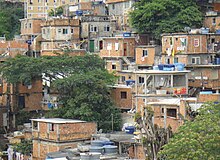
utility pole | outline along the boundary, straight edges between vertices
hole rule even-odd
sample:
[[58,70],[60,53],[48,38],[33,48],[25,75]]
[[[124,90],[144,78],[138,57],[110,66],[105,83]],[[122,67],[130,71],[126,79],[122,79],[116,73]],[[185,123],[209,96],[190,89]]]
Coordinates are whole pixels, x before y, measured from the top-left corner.
[[114,119],[113,114],[111,114],[112,124],[112,133],[114,130]]

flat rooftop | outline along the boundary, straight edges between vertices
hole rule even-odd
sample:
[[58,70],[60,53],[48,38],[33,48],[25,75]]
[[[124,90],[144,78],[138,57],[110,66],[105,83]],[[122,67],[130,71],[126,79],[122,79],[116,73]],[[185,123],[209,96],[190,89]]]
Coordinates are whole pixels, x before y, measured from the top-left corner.
[[42,118],[40,119],[31,119],[31,121],[43,122],[52,123],[59,123],[61,124],[64,123],[62,124],[67,123],[83,123],[87,121],[76,120],[70,119],[55,118]]
[[135,73],[139,73],[142,74],[140,73],[145,74],[174,74],[183,73],[187,73],[192,72],[190,70],[176,71],[170,71],[156,70],[137,70],[133,72]]

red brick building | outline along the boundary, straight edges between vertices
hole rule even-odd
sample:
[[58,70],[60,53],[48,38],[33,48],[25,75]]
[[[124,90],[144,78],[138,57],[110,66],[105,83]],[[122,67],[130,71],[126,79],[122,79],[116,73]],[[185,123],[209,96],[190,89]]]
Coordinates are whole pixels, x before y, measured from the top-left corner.
[[46,154],[50,152],[55,152],[61,150],[59,149],[63,149],[71,147],[76,147],[78,142],[88,140],[90,140],[92,135],[96,133],[97,127],[96,123],[91,122],[87,122],[79,120],[64,119],[56,118],[49,118],[47,119],[31,119],[32,123],[33,148],[33,160],[43,160],[46,158]]

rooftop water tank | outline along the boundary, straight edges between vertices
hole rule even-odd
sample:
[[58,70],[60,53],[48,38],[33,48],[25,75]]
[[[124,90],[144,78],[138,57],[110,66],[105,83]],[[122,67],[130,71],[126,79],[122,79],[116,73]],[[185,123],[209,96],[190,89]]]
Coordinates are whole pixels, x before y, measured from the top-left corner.
[[105,146],[106,145],[114,145],[114,142],[110,141],[106,141],[102,144]]
[[89,149],[90,153],[91,152],[103,153],[103,147],[91,146]]
[[80,153],[80,160],[100,160],[101,153],[93,152],[90,152],[86,153]]
[[201,32],[202,34],[206,34],[209,33],[209,28],[201,28]]
[[129,32],[124,32],[123,35],[123,37],[131,37],[131,33]]
[[93,140],[95,141],[91,141],[91,145],[93,146],[102,147],[104,142],[106,141],[100,140]]
[[102,148],[104,148],[104,153],[107,154],[117,154],[118,151],[117,146],[111,145],[106,145]]
[[135,127],[133,126],[129,126],[125,127],[125,129],[126,133],[131,134],[133,134],[135,130]]

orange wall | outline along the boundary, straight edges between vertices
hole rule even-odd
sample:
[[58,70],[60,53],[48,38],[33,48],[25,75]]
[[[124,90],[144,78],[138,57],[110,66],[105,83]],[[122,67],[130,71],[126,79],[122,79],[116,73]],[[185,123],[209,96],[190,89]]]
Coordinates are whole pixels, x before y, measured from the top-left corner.
[[[154,64],[155,52],[155,47],[138,47],[135,49],[136,57],[136,64],[139,65],[152,65]],[[147,50],[148,51],[148,55],[147,57],[143,57],[143,50]]]
[[[123,109],[131,109],[132,107],[132,89],[130,88],[113,88],[112,91],[112,93],[111,93],[114,100],[118,108]],[[122,99],[121,96],[121,92],[125,92],[127,93],[127,97],[126,99]]]
[[[103,49],[101,50],[100,51],[100,57],[119,57],[121,56],[134,57],[135,43],[135,38],[122,38],[112,37],[114,38],[103,39],[104,45]],[[110,43],[112,45],[111,50],[107,50],[107,44]],[[126,56],[124,53],[125,46],[124,48],[124,43],[128,44],[127,45],[127,47]],[[115,43],[119,43],[119,47],[118,49],[120,50],[115,50]]]

